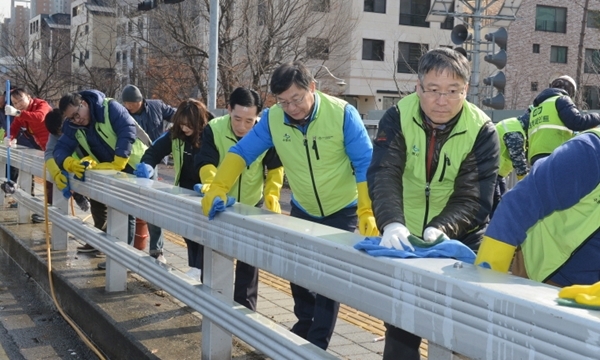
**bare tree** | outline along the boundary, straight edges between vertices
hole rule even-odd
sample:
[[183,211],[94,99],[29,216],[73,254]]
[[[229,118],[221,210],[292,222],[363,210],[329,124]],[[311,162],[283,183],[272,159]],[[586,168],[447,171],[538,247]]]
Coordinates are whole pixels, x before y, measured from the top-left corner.
[[[285,61],[300,60],[336,66],[336,60],[347,59],[353,45],[346,43],[347,37],[355,22],[350,4],[341,0],[332,1],[280,0],[220,0],[219,45],[219,92],[218,105],[224,106],[232,90],[238,86],[246,86],[261,90],[268,88],[268,79],[273,69]],[[194,96],[206,98],[207,90],[207,71],[209,23],[209,0],[201,2],[184,2],[174,5],[162,5],[147,13],[149,20],[149,28],[134,39],[147,49],[148,65],[147,74],[152,92],[163,98],[180,98]]]
[[56,14],[54,21],[45,22],[42,17],[36,25],[32,23],[38,36],[32,37],[32,41],[28,40],[27,34],[16,34],[16,28],[10,27],[6,29],[9,35],[5,37],[6,41],[0,43],[0,48],[11,60],[11,66],[7,68],[7,76],[15,86],[23,87],[33,96],[50,100],[56,100],[69,87],[70,75],[69,61],[71,52],[68,25],[68,15],[61,21],[57,19],[67,14]]

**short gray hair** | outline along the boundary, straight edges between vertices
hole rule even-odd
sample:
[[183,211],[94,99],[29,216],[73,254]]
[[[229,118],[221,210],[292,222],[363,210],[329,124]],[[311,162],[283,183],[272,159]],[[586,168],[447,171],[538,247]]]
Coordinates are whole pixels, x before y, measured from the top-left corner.
[[471,73],[469,61],[465,56],[455,50],[448,48],[437,48],[429,51],[420,58],[418,66],[418,79],[422,82],[425,75],[431,71],[442,72],[446,70],[462,79],[465,83],[469,83],[470,73]]

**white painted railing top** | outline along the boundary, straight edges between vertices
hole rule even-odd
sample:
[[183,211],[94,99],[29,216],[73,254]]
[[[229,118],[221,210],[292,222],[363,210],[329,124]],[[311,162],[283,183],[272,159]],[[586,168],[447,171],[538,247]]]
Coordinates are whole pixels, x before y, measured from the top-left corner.
[[[130,214],[204,245],[223,255],[239,259],[423,337],[436,344],[472,358],[483,359],[597,359],[600,353],[600,312],[562,307],[555,304],[557,289],[550,286],[472,266],[450,259],[402,259],[375,258],[353,249],[353,245],[363,238],[358,235],[251,207],[237,204],[211,221],[201,215],[200,199],[193,192],[166,184],[111,171],[87,171],[85,182],[71,180],[73,190],[99,201],[121,213]],[[178,272],[156,271],[150,277],[147,268],[165,269],[157,266],[142,266],[148,258],[139,260],[142,254],[120,242],[102,248],[110,259],[139,273],[207,316],[206,309],[181,288],[191,288],[182,275],[175,283],[168,276]],[[283,331],[270,332],[271,339],[262,339],[239,332],[244,326],[232,327],[215,321],[219,325],[267,354],[275,346],[260,342],[284,343],[299,340]],[[11,163],[25,172],[41,177],[42,159],[39,151],[17,150],[11,153]],[[216,303],[227,302],[203,286],[192,284],[191,289]],[[68,233],[81,234],[81,223],[65,223]],[[288,353],[287,349],[272,353],[279,358],[312,356]],[[60,213],[53,211],[51,219],[59,224]],[[230,283],[213,285],[211,289],[232,287]],[[0,161],[5,162],[6,150],[0,146]],[[41,206],[30,200],[26,206]],[[328,356],[324,351],[318,357]],[[99,240],[105,234],[97,234]]]

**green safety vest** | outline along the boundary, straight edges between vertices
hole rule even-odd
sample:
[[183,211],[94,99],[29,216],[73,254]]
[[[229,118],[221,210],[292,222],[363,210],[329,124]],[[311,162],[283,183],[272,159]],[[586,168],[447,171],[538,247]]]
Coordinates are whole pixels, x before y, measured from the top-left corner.
[[[263,159],[267,152],[264,152],[251,164],[242,173],[228,193],[228,195],[233,197],[239,202],[247,205],[254,206],[259,202],[263,195],[264,177],[264,172]],[[231,127],[231,119],[229,114],[212,120],[208,124],[213,132],[215,145],[219,153],[219,164],[221,164],[229,150],[233,146],[238,142],[234,132]]]
[[[185,142],[179,139],[172,139],[172,153],[174,161],[175,178],[174,183],[175,187],[179,185],[181,171],[183,164],[183,159],[185,147]],[[168,135],[171,136],[171,134]]]
[[[567,209],[555,211],[537,222],[526,233],[526,239],[521,245],[527,275],[533,280],[544,282],[549,278],[564,264],[568,261],[578,248],[582,246],[588,238],[600,229],[600,208],[599,204],[600,194],[600,184],[595,189],[581,199],[578,203]],[[600,137],[600,129],[595,128],[587,131]]]
[[539,105],[533,108],[531,112],[528,133],[529,144],[528,153],[528,159],[530,162],[533,157],[539,154],[550,154],[555,149],[566,141],[573,137],[573,131],[566,127],[559,117],[556,108],[556,101],[560,96],[555,96],[545,100]]
[[[114,150],[116,146],[117,136],[112,127],[109,117],[109,109],[108,105],[112,98],[105,98],[103,102],[104,114],[104,122],[95,121],[95,129],[103,140]],[[147,146],[137,137],[132,146],[131,154],[128,160],[128,165],[135,169],[140,160],[147,148]],[[75,135],[76,139],[80,145],[87,153],[91,157],[98,162],[98,160],[92,152],[87,141],[85,132],[81,129],[77,130]],[[137,131],[139,132],[140,128],[138,127]]]
[[[521,124],[516,117],[503,120],[496,124],[496,130],[497,130],[500,142],[500,165],[498,174],[502,177],[508,176],[513,170],[513,166],[512,161],[510,157],[508,149],[504,141],[504,135],[508,133],[517,132],[521,133],[524,139],[526,139],[526,135]],[[524,142],[524,148],[525,146],[525,140]]]
[[424,226],[443,210],[454,190],[456,178],[462,163],[471,151],[482,126],[491,119],[476,106],[465,101],[460,117],[440,150],[440,160],[432,178],[431,183],[427,183],[426,171],[427,161],[427,143],[426,134],[422,127],[423,121],[421,115],[418,95],[414,93],[403,98],[397,103],[400,113],[401,128],[406,140],[406,163],[402,178],[403,188],[403,200],[405,224],[412,234],[423,234]]
[[346,207],[357,199],[356,181],[351,163],[345,149],[343,132],[345,101],[322,93],[317,91],[319,102],[315,116],[309,124],[305,135],[297,127],[284,122],[284,111],[277,105],[270,108],[268,115],[269,126],[274,145],[285,169],[288,180],[296,201],[310,216],[321,217],[330,215]]

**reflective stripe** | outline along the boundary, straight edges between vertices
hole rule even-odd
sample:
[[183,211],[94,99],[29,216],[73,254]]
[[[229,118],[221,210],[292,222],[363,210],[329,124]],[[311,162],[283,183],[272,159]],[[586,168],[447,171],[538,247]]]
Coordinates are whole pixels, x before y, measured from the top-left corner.
[[565,126],[555,125],[540,125],[532,131],[530,132],[530,136],[536,133],[538,130],[543,129],[551,129],[563,131],[567,132],[571,134],[574,132]]

